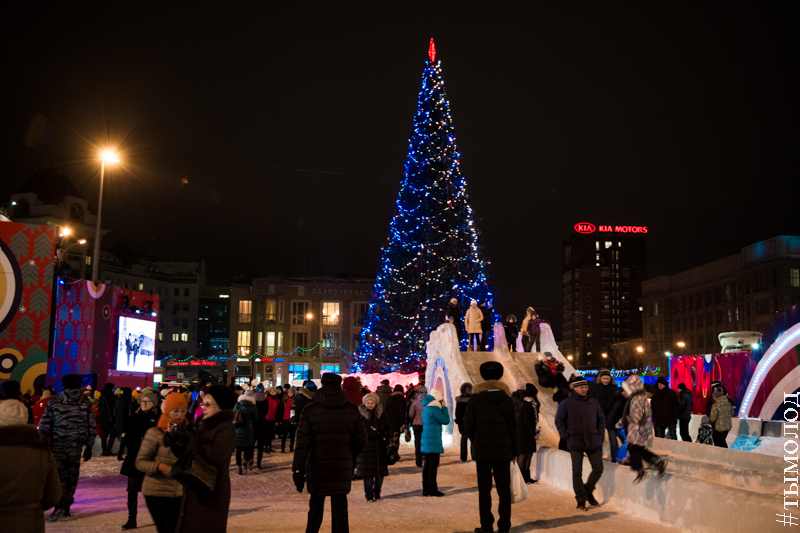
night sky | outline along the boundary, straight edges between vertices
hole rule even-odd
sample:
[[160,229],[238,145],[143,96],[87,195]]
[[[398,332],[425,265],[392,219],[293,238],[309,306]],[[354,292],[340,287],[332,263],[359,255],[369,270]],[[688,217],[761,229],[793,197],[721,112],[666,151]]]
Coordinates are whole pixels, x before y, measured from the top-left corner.
[[106,176],[102,227],[112,230],[103,246],[126,243],[137,253],[169,260],[207,260],[212,282],[267,273],[337,273],[375,277],[402,175],[429,39],[433,36],[442,66],[464,172],[501,314],[523,314],[528,304],[559,324],[561,301],[561,245],[577,222],[648,226],[648,268],[650,277],[674,273],[738,252],[741,247],[778,234],[798,234],[798,19],[790,2],[708,3],[637,2],[543,3],[537,7],[504,9],[463,2],[427,2],[312,3],[299,7],[204,8],[205,3],[53,5],[33,1],[3,14],[2,45],[6,73],[2,102],[2,202],[41,167],[54,165],[67,173],[92,206],[96,205],[99,173],[98,148],[117,145],[123,165]]

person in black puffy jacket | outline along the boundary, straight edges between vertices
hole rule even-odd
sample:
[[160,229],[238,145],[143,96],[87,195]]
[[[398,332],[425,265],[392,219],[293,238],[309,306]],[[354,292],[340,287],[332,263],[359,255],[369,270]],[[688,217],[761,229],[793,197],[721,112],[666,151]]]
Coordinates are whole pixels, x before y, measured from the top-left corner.
[[680,401],[676,392],[669,387],[667,379],[662,376],[657,379],[656,385],[656,389],[651,400],[652,418],[656,437],[667,438],[673,440],[677,440],[677,425],[678,415],[680,411]]
[[[592,493],[603,472],[602,453],[602,446],[604,438],[605,420],[600,404],[588,394],[589,390],[588,382],[580,376],[574,376],[570,381],[571,392],[567,398],[559,404],[555,419],[555,424],[561,438],[565,441],[572,460],[572,469],[573,487],[579,510],[586,511],[586,502],[595,506],[599,505]],[[582,480],[583,457],[585,453],[589,459],[592,469],[586,484]]]
[[463,419],[469,399],[472,395],[473,385],[467,382],[461,385],[460,390],[461,394],[455,398],[456,403],[454,420],[461,434],[460,445],[460,459],[463,463],[467,461],[468,444],[469,440],[464,426]]
[[356,407],[346,401],[341,385],[341,376],[326,372],[321,379],[323,386],[313,394],[313,401],[304,407],[299,418],[292,466],[294,483],[300,493],[307,484],[310,500],[306,532],[317,533],[322,522],[325,497],[331,496],[331,518],[333,531],[349,531],[347,496],[351,489],[353,470],[356,459],[364,448],[367,440],[365,420]]

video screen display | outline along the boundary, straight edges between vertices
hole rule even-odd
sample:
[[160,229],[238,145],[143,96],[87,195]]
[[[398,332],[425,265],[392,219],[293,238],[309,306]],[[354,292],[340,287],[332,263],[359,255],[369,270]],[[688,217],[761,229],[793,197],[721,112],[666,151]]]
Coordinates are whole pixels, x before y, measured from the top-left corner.
[[152,373],[154,369],[154,361],[156,322],[123,316],[119,318],[117,355],[116,360],[116,370],[121,371]]

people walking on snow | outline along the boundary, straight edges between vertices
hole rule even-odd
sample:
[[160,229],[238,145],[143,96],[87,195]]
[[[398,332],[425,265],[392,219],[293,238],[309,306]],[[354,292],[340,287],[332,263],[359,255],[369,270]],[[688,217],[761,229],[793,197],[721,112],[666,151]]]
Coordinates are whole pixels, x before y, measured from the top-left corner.
[[266,425],[265,431],[266,433],[266,453],[274,453],[272,446],[272,441],[274,440],[276,428],[276,424],[278,419],[278,413],[280,409],[281,398],[276,387],[270,387],[268,391],[267,399],[267,414],[265,415]]
[[537,432],[539,417],[540,404],[538,400],[538,390],[533,384],[527,383],[525,389],[520,391],[521,395],[521,401],[517,415],[518,437],[518,451],[517,462],[524,480],[529,484],[538,482],[531,475],[531,466],[533,455],[537,449]]
[[732,428],[732,408],[722,386],[718,386],[713,389],[712,396],[714,400],[710,413],[709,419],[713,428],[712,438],[715,446],[720,447],[727,448],[726,438],[729,432]]
[[479,502],[480,527],[476,528],[475,532],[492,532],[494,521],[491,498],[492,482],[493,477],[497,489],[499,502],[497,526],[500,533],[510,531],[511,520],[510,464],[519,455],[516,414],[508,387],[501,381],[504,371],[503,366],[494,360],[482,363],[479,369],[483,382],[475,385],[464,416],[464,425],[472,446],[471,455],[476,464]]
[[489,335],[492,328],[492,319],[493,307],[491,303],[483,302],[479,306],[483,316],[481,322],[480,351],[486,351]]
[[456,330],[456,341],[460,344],[463,334],[463,330],[461,322],[462,318],[458,305],[458,300],[452,297],[445,312],[445,320],[453,324]]
[[422,473],[423,481],[423,496],[441,497],[445,494],[439,491],[437,479],[440,456],[444,453],[442,441],[442,427],[450,423],[450,418],[442,392],[437,389],[432,389],[422,402],[422,414],[423,428],[421,440],[421,451],[423,459]]
[[173,392],[164,399],[164,410],[159,417],[156,427],[147,430],[135,460],[135,467],[145,474],[142,486],[142,491],[148,509],[155,523],[158,533],[171,533],[175,532],[180,514],[183,486],[177,481],[171,478],[170,472],[177,459],[171,450],[169,444],[170,436],[180,428],[188,426],[190,422],[188,418],[188,402],[184,396]]
[[157,395],[152,392],[142,395],[139,409],[131,416],[126,426],[118,454],[120,458],[127,451],[123,461],[120,473],[128,477],[127,488],[128,521],[121,527],[125,530],[137,528],[138,493],[142,491],[144,473],[136,468],[135,462],[143,439],[148,430],[156,426],[160,413],[156,407]]
[[651,420],[652,412],[642,380],[639,375],[632,375],[623,382],[624,395],[628,398],[619,427],[624,426],[627,432],[626,439],[629,459],[631,468],[638,473],[633,483],[641,482],[647,475],[643,467],[643,460],[655,467],[658,471],[660,477],[664,477],[667,461],[649,450],[653,443],[654,435],[653,424]]
[[[375,389],[375,394],[377,394],[379,398],[379,404],[385,409],[387,405],[389,397],[392,395],[393,389],[390,385],[390,381],[384,378],[379,386]],[[363,398],[362,400],[362,406],[363,404]]]
[[680,409],[678,415],[679,430],[682,440],[686,442],[692,442],[689,430],[689,424],[691,420],[691,411],[693,403],[692,393],[684,383],[682,383],[677,386],[680,391],[679,395]]
[[413,431],[415,447],[415,462],[416,466],[421,468],[423,465],[423,460],[421,446],[423,427],[423,421],[422,417],[423,407],[423,401],[427,395],[427,388],[422,382],[415,387],[415,391],[411,401],[408,418]]
[[377,394],[371,393],[365,395],[358,409],[365,422],[367,437],[366,445],[357,458],[357,473],[363,480],[366,500],[371,503],[380,499],[383,480],[388,474],[388,466],[386,452],[389,434],[386,414]]
[[467,404],[472,394],[473,386],[470,382],[464,382],[460,388],[460,395],[455,398],[456,403],[454,420],[461,435],[460,442],[460,458],[461,462],[466,462],[468,455],[468,442],[469,442],[463,422],[463,418],[466,411]]
[[296,428],[296,422],[292,423],[292,415],[296,394],[296,388],[291,386],[286,389],[281,405],[283,412],[281,439],[281,453],[286,453],[286,442],[288,437],[290,445],[289,452],[293,452],[295,442]]
[[[602,453],[602,446],[604,438],[605,417],[598,401],[589,394],[589,383],[581,377],[575,376],[570,380],[570,394],[558,407],[555,419],[555,424],[561,438],[565,440],[571,457],[573,486],[578,510],[585,511],[587,501],[590,505],[598,506],[599,502],[593,497],[593,492],[603,472]],[[585,485],[582,476],[584,453],[588,457],[592,470]]]
[[322,523],[325,497],[330,495],[332,532],[347,532],[349,528],[347,496],[351,488],[354,462],[366,445],[367,436],[365,420],[356,407],[346,401],[341,386],[341,376],[327,372],[321,376],[322,387],[314,393],[312,402],[305,406],[299,418],[292,468],[294,484],[300,493],[306,484],[310,497],[306,533],[317,533]]
[[621,402],[621,389],[617,387],[616,382],[611,375],[610,370],[603,369],[598,372],[597,377],[594,382],[589,385],[589,389],[590,393],[599,403],[606,422],[606,429],[608,433],[610,456],[611,462],[616,462],[616,458],[619,447],[619,440],[621,437],[615,425],[621,414],[621,409],[619,409],[619,413],[613,421],[612,413],[615,407],[618,407]]
[[358,408],[362,403],[363,398],[366,393],[362,389],[360,384],[356,377],[348,376],[342,381],[342,387],[345,399],[355,407]]
[[102,456],[111,456],[114,442],[117,436],[115,420],[116,406],[117,399],[114,393],[114,383],[106,383],[100,392],[100,397],[98,404],[102,432],[101,436]]
[[511,314],[507,316],[505,325],[504,330],[508,347],[509,352],[514,352],[516,349],[516,344],[519,331],[517,324],[517,320],[515,315]]
[[476,300],[472,298],[470,305],[465,314],[464,320],[468,336],[468,352],[473,351],[479,351],[480,347],[480,336],[482,332],[482,322],[484,318],[483,314]]
[[82,378],[79,374],[69,374],[62,377],[63,390],[56,399],[48,403],[38,428],[43,444],[48,445],[52,452],[63,490],[63,496],[47,520],[52,522],[70,516],[70,507],[74,501],[74,495],[79,478],[82,447],[84,463],[92,458],[92,450],[96,437],[96,429],[94,412],[91,403],[81,392]]
[[4,464],[0,471],[0,520],[4,531],[16,532],[45,533],[44,511],[54,507],[62,499],[62,488],[55,462],[50,450],[41,443],[41,438],[34,425],[28,424],[28,408],[17,399],[0,400],[0,454],[4,459]]
[[656,389],[651,400],[651,405],[655,436],[662,438],[667,438],[673,440],[677,440],[676,430],[678,417],[680,410],[680,401],[676,392],[669,387],[667,379],[662,376],[657,379],[656,385]]

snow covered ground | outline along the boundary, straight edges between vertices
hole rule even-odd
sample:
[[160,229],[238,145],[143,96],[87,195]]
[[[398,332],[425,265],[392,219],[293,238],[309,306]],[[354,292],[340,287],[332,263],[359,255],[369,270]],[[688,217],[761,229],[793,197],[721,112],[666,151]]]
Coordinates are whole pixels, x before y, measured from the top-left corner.
[[[390,475],[384,481],[382,500],[368,504],[363,497],[363,483],[355,480],[349,499],[350,530],[354,533],[374,533],[381,530],[441,533],[467,533],[479,526],[478,497],[474,462],[460,463],[457,449],[447,449],[442,458],[438,478],[440,489],[448,495],[443,498],[425,498],[421,496],[421,470],[414,465],[413,448],[404,444],[401,450],[403,459],[389,469]],[[266,455],[266,469],[240,477],[231,466],[232,499],[227,531],[301,531],[305,530],[308,493],[297,494],[290,475],[291,453]],[[657,523],[648,522],[616,509],[612,500],[585,513],[575,511],[574,494],[541,483],[529,486],[530,499],[512,506],[512,533],[519,533],[543,529],[555,532],[587,532],[596,533],[645,530],[649,533],[675,532],[680,530]],[[118,474],[120,466],[115,457],[96,457],[81,466],[81,474],[71,518],[46,525],[46,532],[101,532],[118,531],[127,518],[126,499],[126,478]],[[138,531],[152,533],[156,530],[140,495]],[[330,531],[329,509],[326,501],[326,516],[321,531]],[[494,513],[496,518],[497,497],[493,492]]]

